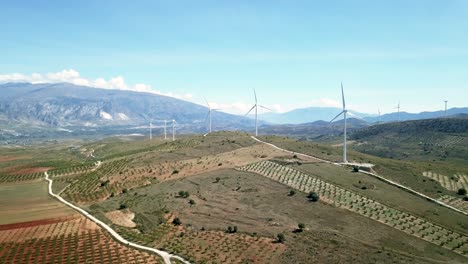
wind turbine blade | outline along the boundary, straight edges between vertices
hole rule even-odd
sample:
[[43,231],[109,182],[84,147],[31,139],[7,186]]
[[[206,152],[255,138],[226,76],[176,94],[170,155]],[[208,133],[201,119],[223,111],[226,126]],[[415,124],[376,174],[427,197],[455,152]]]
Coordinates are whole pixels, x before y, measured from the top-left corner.
[[364,120],[363,118],[353,113],[348,111],[347,113],[351,116],[353,116],[359,119]]
[[342,97],[343,106],[343,110],[347,109],[346,108],[345,102],[344,91],[342,81],[341,83]]
[[259,104],[260,107],[270,111],[274,111],[273,110],[264,106],[260,105]]
[[247,116],[257,105],[256,104],[244,115]]
[[254,90],[255,102],[257,105],[257,97],[255,89]]
[[331,123],[341,115],[345,112],[343,111],[341,112],[330,121],[330,123]]
[[211,108],[211,107],[206,98],[204,97],[203,97],[208,107]]

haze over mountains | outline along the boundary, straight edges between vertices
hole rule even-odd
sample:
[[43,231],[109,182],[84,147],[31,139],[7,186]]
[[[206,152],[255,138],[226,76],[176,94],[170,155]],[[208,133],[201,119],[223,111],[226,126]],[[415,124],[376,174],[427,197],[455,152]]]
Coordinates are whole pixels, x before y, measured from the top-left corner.
[[[166,96],[154,94],[119,90],[101,89],[75,85],[67,83],[43,84],[17,83],[7,83],[0,85],[0,124],[20,124],[56,127],[78,126],[89,127],[124,126],[131,126],[146,125],[152,120],[156,125],[159,120],[170,120],[174,119],[180,124],[189,127],[191,132],[198,132],[206,130],[208,108],[197,104]],[[260,124],[272,131],[285,130],[277,126],[282,124],[294,125],[305,124],[296,128],[302,130],[308,127],[315,127],[321,129],[328,125],[328,121],[341,111],[341,108],[325,107],[312,107],[308,108],[297,109],[284,113],[267,113],[259,115],[259,119],[265,121]],[[254,120],[250,118],[221,112],[213,112],[213,130],[252,130],[254,126]],[[385,114],[380,117],[373,115],[350,110],[349,118],[356,118],[349,124],[357,128],[364,127],[374,122],[388,122],[398,120],[398,113]],[[409,120],[435,118],[443,116],[443,111],[411,113],[400,112],[400,121]],[[468,108],[454,108],[448,110],[448,115],[456,115],[468,113]],[[343,121],[337,120],[338,124]]]
[[[160,120],[170,120],[175,119],[178,123],[205,127],[208,108],[189,102],[166,96],[155,94],[118,90],[101,89],[75,85],[66,83],[46,84],[14,83],[0,85],[1,94],[0,101],[0,123],[25,123],[35,125],[62,126],[84,126],[88,127],[126,125],[138,125],[147,124],[151,121],[156,124]],[[253,121],[248,118],[220,112],[213,112],[214,127],[218,127],[234,129],[241,129],[252,125]]]

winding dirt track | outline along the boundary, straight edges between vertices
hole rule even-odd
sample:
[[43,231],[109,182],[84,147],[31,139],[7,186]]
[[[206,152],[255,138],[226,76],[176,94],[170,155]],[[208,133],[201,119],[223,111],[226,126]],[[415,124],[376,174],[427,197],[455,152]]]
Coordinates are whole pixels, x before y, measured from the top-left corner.
[[144,246],[131,242],[127,240],[122,237],[108,225],[96,218],[92,215],[83,209],[79,207],[74,205],[58,195],[53,193],[52,188],[53,180],[49,178],[48,172],[45,172],[45,178],[48,182],[48,191],[50,195],[57,199],[61,202],[77,211],[109,232],[115,239],[124,244],[135,248],[144,250],[158,254],[163,259],[166,264],[171,264],[171,258],[176,259],[186,264],[190,264],[191,263],[178,256],[171,254],[167,252]]

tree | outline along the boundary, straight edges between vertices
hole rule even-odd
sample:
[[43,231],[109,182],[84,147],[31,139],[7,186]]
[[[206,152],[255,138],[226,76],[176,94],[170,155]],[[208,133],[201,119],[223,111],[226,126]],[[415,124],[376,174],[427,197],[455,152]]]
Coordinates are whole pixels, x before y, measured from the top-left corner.
[[122,210],[127,208],[128,207],[124,204],[121,204],[119,208],[119,210]]
[[192,199],[190,199],[189,202],[190,205],[194,205],[197,203]]
[[296,192],[294,192],[296,191],[291,189],[288,194],[288,196],[294,196]]
[[284,234],[280,233],[281,234],[277,234],[277,241],[280,243],[284,243],[285,242],[285,238]]
[[171,222],[175,225],[178,226],[182,224],[181,220],[177,217]]
[[189,192],[185,191],[180,191],[179,190],[178,195],[183,198],[188,198],[190,196]]
[[310,201],[315,202],[319,201],[319,196],[318,194],[314,192],[310,192],[307,197]]
[[305,224],[301,223],[300,224],[299,222],[298,227],[299,232],[302,232],[305,228]]
[[457,193],[457,194],[462,195],[466,195],[467,194],[467,190],[464,188],[460,188]]

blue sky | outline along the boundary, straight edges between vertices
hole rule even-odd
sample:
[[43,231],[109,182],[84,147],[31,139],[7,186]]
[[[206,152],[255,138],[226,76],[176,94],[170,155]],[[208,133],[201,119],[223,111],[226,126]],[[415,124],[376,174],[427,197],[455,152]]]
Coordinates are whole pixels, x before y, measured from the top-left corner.
[[288,110],[296,107],[336,105],[340,98],[339,83],[343,80],[348,104],[355,110],[376,113],[378,107],[384,112],[392,112],[397,103],[401,101],[402,110],[411,112],[442,109],[444,99],[449,100],[449,107],[467,106],[468,88],[468,1],[396,1],[147,1],[101,1],[0,1],[0,81],[23,79],[31,81],[58,81],[65,80],[110,88],[149,90],[201,103],[204,95],[216,107],[220,107],[229,112],[244,113],[253,102],[252,88],[256,89],[262,104],[280,111]]

